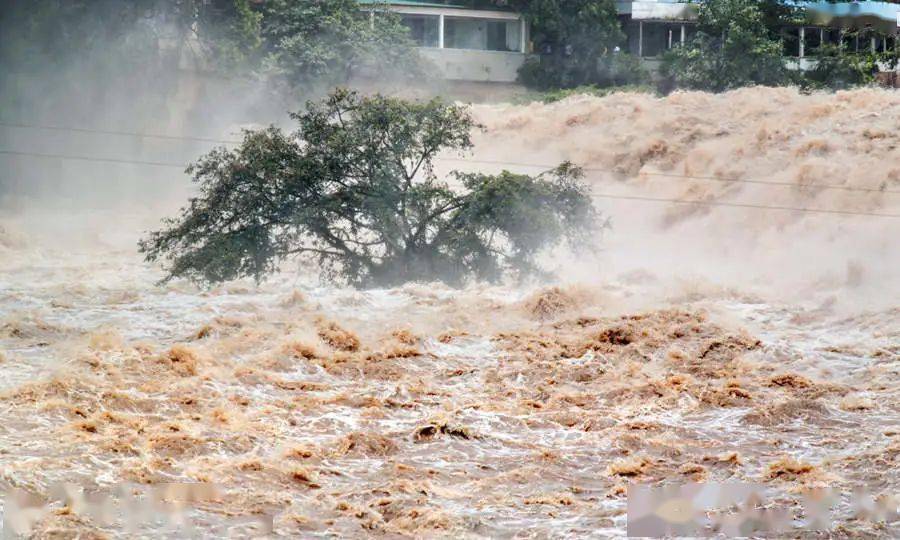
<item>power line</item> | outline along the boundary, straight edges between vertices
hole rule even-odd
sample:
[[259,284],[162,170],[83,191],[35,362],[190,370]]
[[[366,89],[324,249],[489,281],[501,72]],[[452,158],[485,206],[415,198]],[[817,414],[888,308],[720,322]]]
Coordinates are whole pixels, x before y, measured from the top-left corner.
[[[609,199],[672,203],[677,204],[689,204],[754,209],[790,211],[843,215],[849,215],[890,218],[900,218],[900,214],[888,214],[812,208],[725,202],[646,197],[597,193],[592,193],[594,197]],[[178,168],[184,170],[189,165],[164,162],[118,159],[71,155],[4,150],[0,150],[0,154],[45,158],[121,164],[131,164]],[[523,164],[496,162],[508,165],[525,165]]]
[[189,165],[165,162],[134,160],[83,156],[62,154],[29,152],[6,150],[0,150],[0,154],[56,159],[95,162],[144,165],[164,167],[172,167],[184,170]]
[[[760,180],[704,175],[702,176],[663,172],[655,172],[641,171],[641,175],[689,179],[727,183],[737,183],[780,186],[795,188],[828,189],[855,192],[900,194],[900,190],[895,190],[815,183],[801,185],[785,181]],[[189,135],[174,135],[68,127],[6,122],[0,121],[0,126],[16,128],[103,134],[144,138],[154,138],[168,140],[183,140],[221,144],[239,145],[242,141],[208,138]],[[435,158],[441,161],[540,168],[545,170],[553,168],[557,165],[546,164],[507,162],[495,160],[480,160],[460,158]],[[589,172],[599,172],[619,175],[620,171],[596,167],[583,167],[582,170]],[[119,162],[114,160],[89,159],[82,157],[70,157],[61,159],[76,159],[86,161],[96,161]],[[153,165],[160,165],[157,163],[143,163]]]
[[900,218],[900,214],[890,214],[837,210],[769,205],[761,205],[745,203],[737,203],[713,201],[693,200],[648,197],[642,196],[633,196],[596,193],[592,192],[592,196],[600,198],[624,200],[629,200],[653,202],[660,202],[682,204],[691,204],[707,206],[717,206],[756,209],[791,211],[814,213],[878,217],[895,218]]
[[142,138],[152,138],[168,140],[183,140],[221,144],[240,144],[242,141],[217,139],[190,135],[172,135],[125,131],[105,130],[58,126],[54,126],[7,122],[0,122],[0,126],[24,129],[29,129],[55,131],[65,131],[83,133],[91,133],[122,136],[128,136]]
[[[829,184],[800,184],[784,181],[757,180],[712,176],[702,176],[663,172],[641,171],[638,175],[658,176],[689,179],[714,181],[726,183],[738,183],[781,186],[792,187],[830,189],[849,191],[883,193],[900,194],[900,190],[893,190]],[[538,168],[546,170],[554,169],[557,165],[529,163],[518,163],[488,160],[469,160],[462,158],[437,158],[442,161],[520,166]],[[612,174],[620,174],[617,170],[592,167],[582,167],[581,169],[588,172],[600,172]]]
[[641,172],[640,174],[655,176],[682,178],[715,181],[729,183],[737,183],[767,185],[786,186],[796,188],[815,188],[862,192],[887,193],[900,194],[899,190],[892,190],[851,186],[845,186],[833,184],[799,184],[783,181],[773,181],[730,178],[710,176],[700,176],[686,175],[674,173],[656,172]]

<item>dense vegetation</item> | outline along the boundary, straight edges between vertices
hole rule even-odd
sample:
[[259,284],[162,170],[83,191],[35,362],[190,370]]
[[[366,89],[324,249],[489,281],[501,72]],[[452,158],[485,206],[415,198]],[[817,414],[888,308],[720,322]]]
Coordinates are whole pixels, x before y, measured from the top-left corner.
[[812,88],[820,88],[843,89],[872,83],[880,69],[879,65],[886,66],[890,69],[896,68],[900,59],[897,54],[890,51],[873,53],[869,50],[855,53],[849,53],[844,46],[826,44],[820,47],[817,53],[817,62],[815,68],[805,74],[804,83]]
[[700,6],[697,34],[682,47],[675,47],[666,55],[662,73],[677,87],[717,91],[757,84],[772,86],[787,84],[792,81],[792,74],[786,67],[783,57],[783,45],[772,25],[779,17],[768,16],[762,5],[767,3],[756,0],[713,0]]
[[[873,53],[867,49],[852,53],[844,46],[822,45],[817,53],[822,59],[817,68],[809,73],[794,72],[786,67],[783,51],[791,38],[783,30],[804,20],[806,15],[795,3],[785,0],[707,0],[699,4],[698,30],[684,46],[677,46],[663,56],[661,89],[688,88],[717,92],[748,85],[797,85],[810,88],[839,88],[873,82],[878,64],[896,66],[897,52]],[[529,60],[520,72],[520,82],[532,88],[545,91],[565,89],[628,86],[648,82],[648,76],[637,59],[623,52],[628,48],[615,13],[615,2],[605,0],[494,0],[492,4],[512,7],[521,12],[531,24],[532,38],[537,56]]]
[[315,261],[326,279],[362,286],[386,286],[413,280],[439,280],[458,285],[468,279],[497,280],[508,274],[519,278],[543,272],[535,260],[540,252],[565,240],[571,245],[586,246],[595,228],[597,215],[580,180],[580,170],[566,164],[537,177],[503,172],[497,175],[454,173],[454,183],[438,180],[431,164],[441,151],[463,151],[471,147],[470,133],[476,126],[465,107],[434,101],[420,103],[379,96],[363,97],[340,89],[321,102],[308,104],[306,110],[292,115],[299,128],[289,135],[274,127],[247,132],[239,149],[216,149],[189,168],[201,192],[166,229],[153,233],[140,244],[149,261],[167,260],[169,277],[186,277],[202,282],[216,282],[246,276],[259,280],[275,270],[281,262],[296,257]]
[[[811,72],[800,72],[787,69],[784,56],[785,42],[788,38],[782,31],[786,26],[802,23],[806,15],[790,2],[782,0],[709,0],[700,6],[697,34],[684,46],[675,48],[665,55],[662,71],[668,85],[675,87],[719,91],[750,85],[776,86],[794,84],[809,88],[843,88],[873,82],[879,63],[895,67],[897,63],[897,52],[871,52],[868,47],[852,52],[845,45],[819,44],[815,53],[817,64]],[[845,33],[845,38],[854,39],[859,31],[850,30]]]

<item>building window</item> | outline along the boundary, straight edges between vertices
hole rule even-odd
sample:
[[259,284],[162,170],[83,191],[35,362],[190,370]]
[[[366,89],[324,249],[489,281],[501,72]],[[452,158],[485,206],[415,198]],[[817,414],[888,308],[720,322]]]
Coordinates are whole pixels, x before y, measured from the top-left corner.
[[520,43],[520,25],[518,21],[502,21],[483,19],[459,18],[445,17],[445,48],[502,51],[519,51]]
[[643,27],[643,40],[642,53],[644,57],[660,57],[668,48],[669,27],[665,24],[649,22],[644,22]]
[[822,35],[825,33],[819,28],[815,28],[807,27],[805,30],[805,56],[817,55],[822,44]]
[[409,29],[410,37],[419,47],[439,47],[439,26],[440,22],[438,16],[414,15],[403,14],[401,18],[402,23]]
[[685,37],[684,42],[689,43],[696,32],[695,25],[678,23],[677,24],[651,21],[632,21],[626,22],[625,29],[627,40],[627,49],[631,54],[651,58],[661,57],[667,51],[681,46],[683,28]]
[[493,50],[498,51],[509,50],[507,47],[507,25],[503,23],[488,22],[486,26],[487,34],[487,50]]

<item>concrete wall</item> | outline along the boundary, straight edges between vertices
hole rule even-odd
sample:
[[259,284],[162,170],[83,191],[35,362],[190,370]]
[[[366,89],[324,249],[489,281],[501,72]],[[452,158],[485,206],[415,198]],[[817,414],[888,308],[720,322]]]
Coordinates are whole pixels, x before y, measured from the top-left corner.
[[525,61],[526,54],[515,52],[487,51],[481,50],[421,48],[420,53],[426,58],[435,64],[443,77],[450,80],[463,80],[483,82],[495,82],[508,83],[515,82],[517,78],[517,71]]

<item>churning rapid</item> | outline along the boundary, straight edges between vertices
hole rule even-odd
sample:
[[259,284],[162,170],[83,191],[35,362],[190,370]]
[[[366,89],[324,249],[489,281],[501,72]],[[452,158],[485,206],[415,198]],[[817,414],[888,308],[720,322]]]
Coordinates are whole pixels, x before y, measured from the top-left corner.
[[[483,125],[472,156],[444,156],[440,169],[536,171],[565,159],[580,165],[612,227],[591,251],[547,255],[561,282],[527,287],[474,285],[459,291],[428,282],[387,290],[352,291],[318,284],[312,268],[290,269],[260,286],[238,281],[204,291],[184,282],[155,285],[163,272],[142,262],[133,242],[172,207],[132,200],[89,221],[82,210],[44,212],[39,201],[20,201],[16,214],[4,210],[0,238],[0,488],[8,493],[2,511],[9,527],[38,536],[182,535],[188,525],[204,535],[271,533],[284,536],[593,537],[624,536],[627,485],[746,481],[771,487],[774,505],[799,513],[802,488],[833,487],[841,494],[832,514],[835,534],[899,537],[900,523],[854,518],[851,496],[858,487],[878,496],[900,494],[900,93],[870,89],[807,96],[790,89],[750,89],[723,94],[677,93],[665,98],[639,94],[576,97],[554,104],[474,106],[473,113]],[[182,519],[158,520],[124,505],[88,504],[61,483],[112,496],[169,489],[156,512],[180,510]],[[172,485],[201,482],[212,486],[208,492],[177,496]]]

